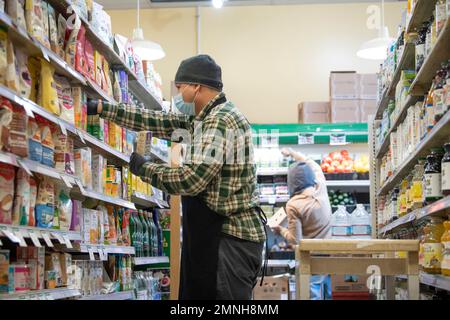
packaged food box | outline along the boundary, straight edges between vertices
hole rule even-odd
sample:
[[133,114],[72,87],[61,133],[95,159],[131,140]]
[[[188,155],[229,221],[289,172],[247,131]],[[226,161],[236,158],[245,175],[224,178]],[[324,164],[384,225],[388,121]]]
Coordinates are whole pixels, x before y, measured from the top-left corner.
[[355,292],[353,293],[360,292],[368,292],[369,288],[367,287],[367,283],[368,275],[332,275],[331,279],[332,285],[332,292]]
[[9,276],[10,258],[10,254],[9,250],[0,250],[0,293],[8,293],[9,291]]
[[330,75],[330,95],[331,99],[357,99],[359,92],[359,79],[357,73],[354,71],[332,71]]
[[104,192],[104,181],[105,183],[104,174],[104,170],[106,170],[107,162],[105,158],[101,155],[93,155],[92,160],[92,180],[93,190],[97,192],[102,193]]
[[92,162],[91,160],[92,156],[91,148],[86,147],[85,148],[75,149],[74,153],[75,163],[75,173],[80,179],[84,187],[89,188],[87,189],[92,189],[92,172],[91,168]]
[[[254,300],[289,300],[289,278],[286,276],[268,277],[264,277],[263,285],[261,286],[258,285],[254,287],[253,294]],[[258,282],[260,282],[261,278],[258,278]]]
[[331,100],[331,123],[356,123],[360,121],[360,115],[359,100],[336,100]]
[[61,279],[63,287],[68,285],[68,277],[70,274],[70,268],[72,264],[72,257],[70,254],[66,253],[61,253],[59,256],[59,260],[61,268]]
[[311,124],[320,123],[330,123],[330,102],[303,102],[298,105],[298,122],[301,123]]

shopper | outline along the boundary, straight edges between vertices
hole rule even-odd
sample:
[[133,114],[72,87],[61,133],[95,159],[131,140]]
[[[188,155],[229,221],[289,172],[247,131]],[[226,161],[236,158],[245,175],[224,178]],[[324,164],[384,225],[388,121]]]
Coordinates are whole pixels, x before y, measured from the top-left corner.
[[[288,191],[291,198],[286,205],[286,211],[288,222],[288,229],[280,226],[272,228],[273,232],[277,234],[281,234],[291,245],[296,245],[301,238],[312,239],[323,239],[330,238],[331,234],[331,206],[329,201],[325,177],[319,165],[313,160],[306,157],[300,153],[295,152],[291,149],[282,149],[283,156],[291,156],[296,162],[289,168],[288,175]],[[311,296],[314,300],[330,298],[331,294],[330,276],[311,276]]]
[[[251,299],[254,285],[261,270],[263,246],[266,238],[264,215],[258,205],[256,190],[256,169],[253,163],[253,149],[250,124],[238,109],[226,99],[222,89],[221,69],[209,55],[199,55],[182,61],[175,76],[175,83],[179,93],[173,100],[176,106],[183,114],[166,113],[128,107],[124,105],[117,105],[89,103],[89,113],[97,114],[106,119],[133,130],[145,130],[152,131],[154,136],[172,140],[181,136],[184,142],[193,141],[187,163],[180,167],[172,168],[152,162],[137,153],[133,153],[130,160],[130,170],[145,181],[170,194],[182,196],[182,243],[180,299]],[[230,154],[235,161],[229,159]],[[186,131],[190,136],[186,138]]]

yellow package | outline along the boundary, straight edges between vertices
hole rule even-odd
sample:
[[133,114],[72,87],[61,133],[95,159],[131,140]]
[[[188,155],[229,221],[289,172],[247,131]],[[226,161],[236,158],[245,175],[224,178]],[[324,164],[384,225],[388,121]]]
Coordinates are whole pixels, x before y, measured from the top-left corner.
[[42,1],[40,0],[26,0],[25,13],[26,22],[28,33],[37,40],[41,43],[44,43],[44,24],[43,20]]
[[110,69],[109,64],[106,59],[103,58],[102,60],[103,64],[103,74],[105,81],[105,83],[103,83],[103,90],[105,90],[109,96],[113,96],[113,91],[112,82],[110,76]]
[[103,81],[104,83],[103,76],[103,70],[102,58],[101,54],[97,51],[94,52],[95,71],[95,80],[98,85],[102,87]]
[[17,62],[15,56],[14,48],[12,42],[8,40],[7,49],[7,60],[6,81],[6,85],[11,89],[19,93],[20,87],[18,73],[18,69]]
[[0,29],[0,84],[3,85],[6,83],[6,72],[8,63],[7,62],[7,56],[8,38],[7,33],[4,29]]
[[28,69],[30,74],[31,80],[31,89],[29,99],[39,104],[38,101],[39,84],[40,74],[40,63],[38,59],[31,57],[28,60]]
[[41,83],[40,91],[41,89],[42,99],[41,104],[44,108],[53,113],[60,116],[60,109],[57,91],[56,88],[56,84],[54,78],[54,69],[48,62],[41,58],[41,71],[40,75]]

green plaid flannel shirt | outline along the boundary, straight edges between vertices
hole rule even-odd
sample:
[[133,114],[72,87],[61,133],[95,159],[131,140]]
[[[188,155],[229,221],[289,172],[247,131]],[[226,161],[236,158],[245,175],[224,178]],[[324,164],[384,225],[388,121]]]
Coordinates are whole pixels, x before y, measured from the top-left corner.
[[[153,135],[163,139],[172,140],[172,134],[176,135],[178,129],[185,129],[190,135],[201,132],[201,138],[196,138],[195,134],[191,145],[191,161],[180,167],[170,168],[166,166],[149,162],[144,165],[142,171],[142,179],[156,187],[172,195],[200,196],[210,209],[226,217],[222,230],[223,233],[242,239],[257,242],[263,242],[265,238],[264,226],[255,208],[258,204],[258,196],[256,190],[256,168],[253,162],[253,148],[250,125],[247,120],[233,104],[228,102],[213,106],[216,101],[224,97],[222,92],[212,100],[196,117],[135,108],[123,105],[110,105],[104,102],[101,117],[114,122],[121,126],[137,131],[152,131]],[[233,138],[230,134],[238,135],[239,131],[242,138]]]

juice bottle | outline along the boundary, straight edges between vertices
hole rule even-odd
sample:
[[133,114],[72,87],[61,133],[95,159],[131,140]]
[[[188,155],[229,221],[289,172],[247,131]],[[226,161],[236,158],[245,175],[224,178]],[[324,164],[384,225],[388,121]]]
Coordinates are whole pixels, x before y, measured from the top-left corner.
[[441,272],[443,275],[450,276],[450,217],[449,220],[445,221],[444,224],[445,231],[441,238],[442,247],[443,247],[442,257],[441,268]]
[[141,223],[143,227],[143,256],[146,257],[150,256],[149,253],[150,242],[149,239],[149,228],[144,218],[144,215],[142,210],[140,210],[139,213],[139,218]]
[[415,210],[422,207],[423,205],[423,184],[424,166],[419,163],[415,166],[412,184],[411,195],[412,207],[411,205],[412,210]]
[[425,166],[424,179],[425,189],[425,200],[427,203],[431,203],[442,198],[441,168],[441,162],[443,157],[442,153],[442,149],[438,148],[433,148],[431,154],[427,156],[427,160]]
[[429,226],[430,229],[425,238],[423,246],[424,262],[424,271],[428,273],[436,274],[441,273],[442,249],[441,239],[444,232],[444,227],[442,219],[437,217],[432,217]]
[[434,115],[435,119],[434,120],[436,124],[443,116],[446,112],[445,97],[445,92],[444,87],[446,83],[447,69],[447,64],[442,62],[441,68],[437,72],[434,80],[435,88],[433,93]]
[[137,230],[135,219],[133,215],[130,215],[129,225],[130,233],[131,247],[132,245],[135,249],[136,253],[135,253],[138,258],[139,256],[138,246],[136,238],[137,234]]
[[404,178],[401,184],[400,204],[399,218],[405,215],[407,211],[407,190],[408,182],[406,178]]
[[419,260],[419,268],[422,272],[424,268],[424,243],[425,239],[428,235],[430,231],[430,228],[428,223],[427,225],[425,225],[423,229],[423,233],[420,237],[419,248],[419,254],[418,252]]

